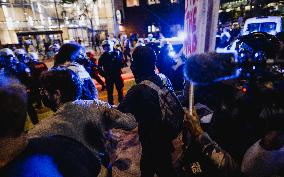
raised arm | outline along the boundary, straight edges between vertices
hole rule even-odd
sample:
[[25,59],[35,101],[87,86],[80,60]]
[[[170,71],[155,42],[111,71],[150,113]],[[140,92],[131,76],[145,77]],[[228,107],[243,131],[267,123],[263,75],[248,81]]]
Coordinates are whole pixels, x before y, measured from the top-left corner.
[[118,110],[114,108],[109,108],[105,110],[105,116],[107,121],[109,122],[106,124],[110,126],[110,128],[115,128],[122,129],[128,131],[132,130],[137,127],[137,123],[133,115],[129,113],[123,113]]
[[94,108],[95,109],[99,109],[102,114],[102,122],[106,130],[107,129],[108,130],[114,128],[126,130],[128,131],[133,129],[136,128],[137,124],[137,123],[133,115],[129,113],[123,113],[116,109],[117,108],[103,101],[97,100],[96,99],[96,104]]

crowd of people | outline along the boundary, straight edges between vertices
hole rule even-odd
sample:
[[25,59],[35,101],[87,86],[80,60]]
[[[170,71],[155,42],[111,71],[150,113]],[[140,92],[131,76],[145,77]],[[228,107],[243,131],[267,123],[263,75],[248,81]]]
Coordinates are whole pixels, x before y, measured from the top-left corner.
[[[177,63],[171,54],[172,48],[170,44],[165,44],[160,53],[156,53],[152,48],[135,39],[138,45],[134,47],[132,52],[125,46],[123,52],[113,47],[109,40],[103,41],[102,45],[104,52],[98,60],[98,65],[94,60],[94,54],[86,52],[81,45],[74,43],[63,44],[54,58],[54,66],[49,69],[35,57],[19,49],[14,52],[7,48],[0,51],[0,65],[1,69],[0,84],[0,177],[37,176],[64,176],[68,177],[89,176],[112,176],[112,161],[109,154],[115,149],[117,143],[112,136],[112,129],[121,129],[127,131],[131,131],[137,128],[142,149],[140,165],[140,173],[142,177],[151,177],[155,175],[162,177],[190,176],[223,177],[261,177],[284,176],[283,135],[283,115],[284,111],[283,98],[283,84],[282,80],[264,83],[260,88],[255,82],[244,90],[236,73],[230,56],[213,53],[192,55],[188,60],[183,59],[178,68],[174,69]],[[121,76],[121,69],[124,65],[125,58],[130,60],[130,67],[135,79],[136,84],[123,96],[123,80]],[[41,102],[55,113],[49,118],[39,121],[36,114],[35,107],[42,107]],[[97,88],[91,78],[97,78],[103,89],[107,89],[109,103],[99,100]],[[188,87],[191,83],[195,85],[194,107],[189,109]],[[32,130],[24,131],[27,113],[35,125]],[[172,154],[177,146],[172,142],[179,143],[182,147],[178,160],[174,161]],[[118,92],[118,106],[114,106],[113,94],[114,84]],[[99,78],[98,73],[105,78],[105,83]],[[180,142],[174,141],[181,137]]]

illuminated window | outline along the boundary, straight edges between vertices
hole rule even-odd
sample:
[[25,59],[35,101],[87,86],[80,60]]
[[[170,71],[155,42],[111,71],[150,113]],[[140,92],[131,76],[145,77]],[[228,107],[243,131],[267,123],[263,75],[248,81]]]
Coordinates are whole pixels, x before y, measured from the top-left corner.
[[152,32],[155,32],[156,30],[156,29],[155,25],[152,25]]
[[178,3],[178,0],[171,0],[171,3]]
[[157,26],[153,24],[154,25],[150,25],[146,28],[148,29],[148,33],[152,33],[153,31],[153,33],[161,31],[159,30],[161,29]]
[[148,26],[148,33],[149,33],[152,31],[151,28],[152,30],[151,26]]
[[148,0],[148,4],[151,5],[156,4],[160,4],[160,0]]
[[139,0],[126,0],[126,6],[129,7],[139,6]]

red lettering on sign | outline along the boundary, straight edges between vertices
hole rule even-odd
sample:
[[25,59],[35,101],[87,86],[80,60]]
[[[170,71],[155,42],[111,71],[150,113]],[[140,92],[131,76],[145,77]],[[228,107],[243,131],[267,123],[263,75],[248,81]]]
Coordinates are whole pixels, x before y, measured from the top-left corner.
[[186,11],[185,15],[186,23],[185,27],[187,34],[187,36],[185,42],[185,54],[188,55],[192,53],[196,52],[197,48],[197,33],[196,35],[197,29],[196,22],[197,8],[196,3],[199,1],[197,0],[188,0],[187,4],[188,6],[188,1],[191,7],[187,6],[186,7]]

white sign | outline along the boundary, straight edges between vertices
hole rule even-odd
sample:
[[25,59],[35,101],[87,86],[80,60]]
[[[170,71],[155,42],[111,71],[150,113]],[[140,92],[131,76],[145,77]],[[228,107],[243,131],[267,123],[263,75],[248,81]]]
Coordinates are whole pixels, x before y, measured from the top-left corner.
[[184,53],[187,57],[192,54],[197,53],[202,53],[207,52],[214,51],[215,47],[217,27],[220,0],[185,0],[185,19],[184,26],[186,34],[186,39],[184,43]]
[[[185,19],[184,26],[186,37],[183,48],[183,51],[186,57],[188,57],[192,54],[199,53],[214,51],[215,47],[218,17],[219,10],[220,0],[185,0]],[[189,88],[189,114],[192,115],[193,109],[194,92],[194,88],[193,83],[190,83]]]

